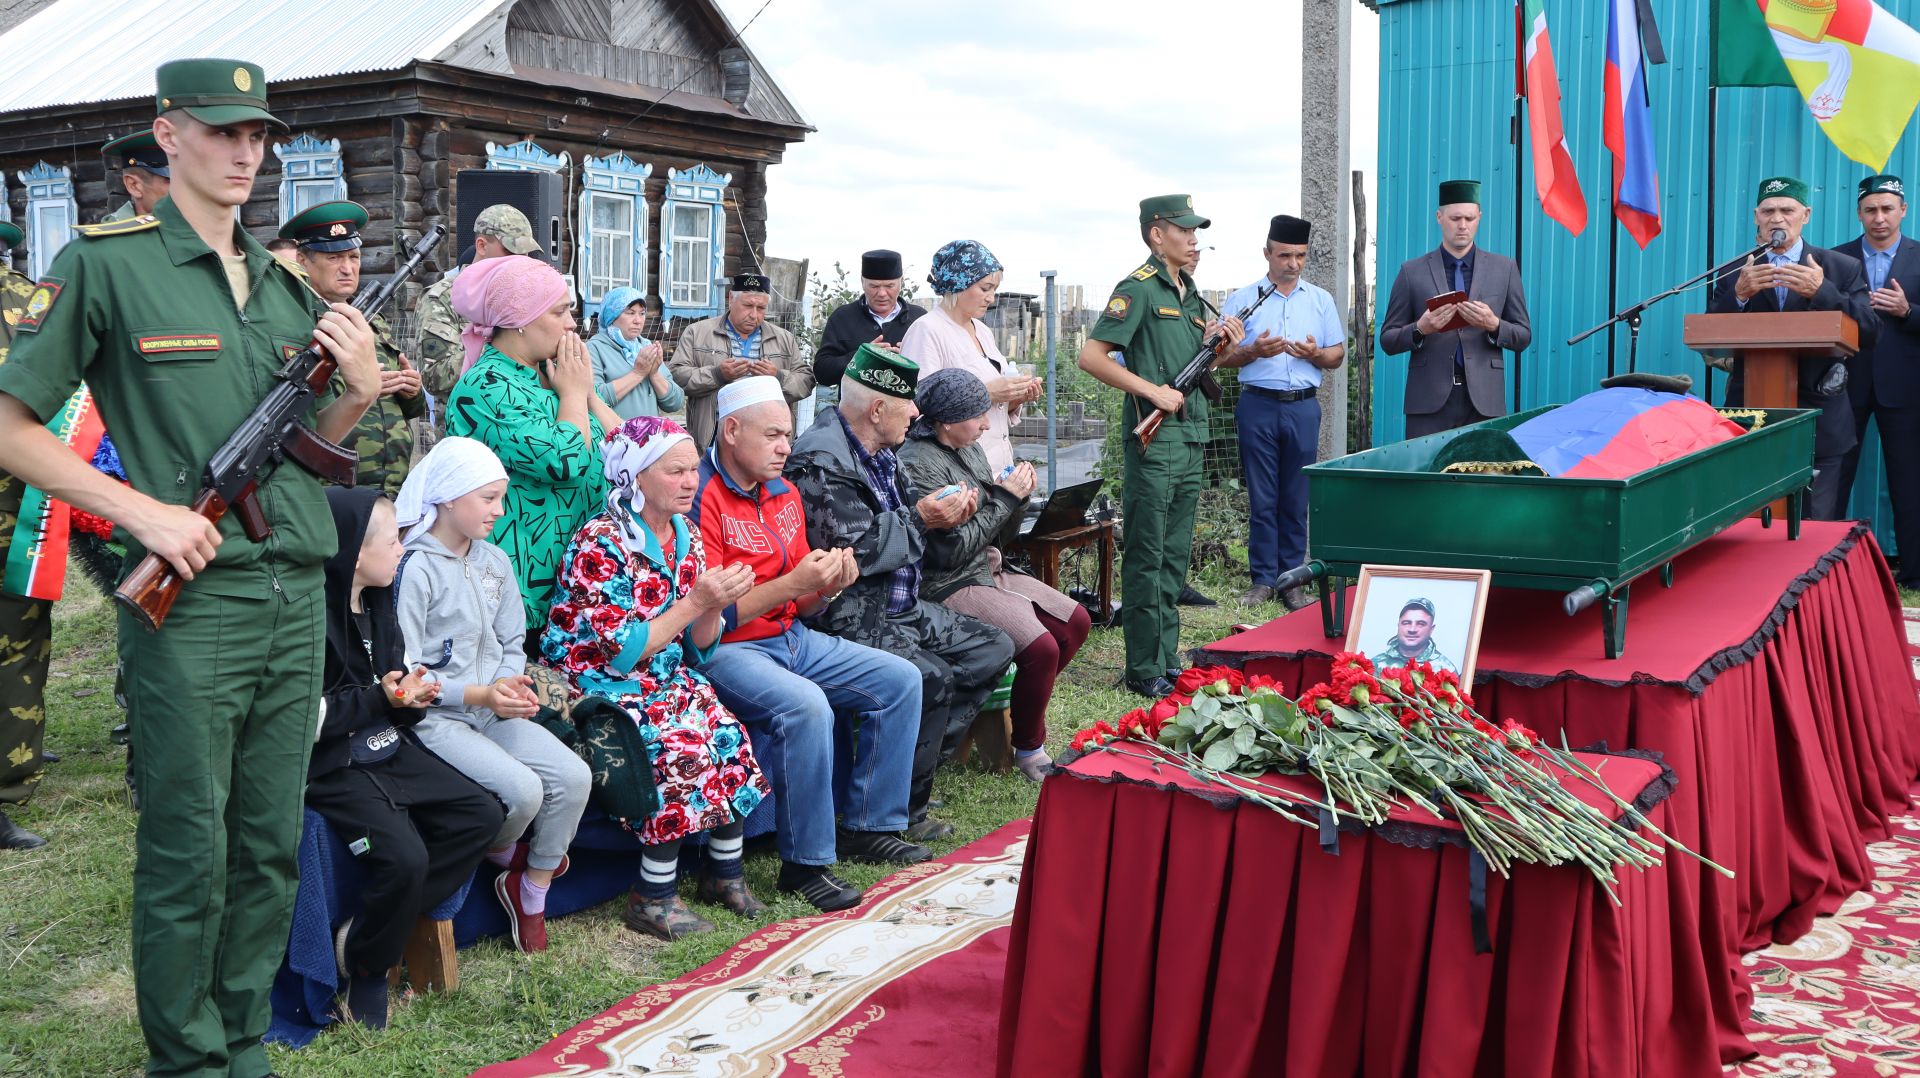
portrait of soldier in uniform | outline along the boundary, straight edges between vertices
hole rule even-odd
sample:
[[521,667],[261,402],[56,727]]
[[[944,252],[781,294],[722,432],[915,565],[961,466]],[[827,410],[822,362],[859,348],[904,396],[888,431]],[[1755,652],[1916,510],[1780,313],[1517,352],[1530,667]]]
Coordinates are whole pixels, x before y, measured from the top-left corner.
[[1372,565],[1361,568],[1346,631],[1345,650],[1367,655],[1376,669],[1403,668],[1419,663],[1459,675],[1463,682],[1471,685],[1491,581],[1488,571]]

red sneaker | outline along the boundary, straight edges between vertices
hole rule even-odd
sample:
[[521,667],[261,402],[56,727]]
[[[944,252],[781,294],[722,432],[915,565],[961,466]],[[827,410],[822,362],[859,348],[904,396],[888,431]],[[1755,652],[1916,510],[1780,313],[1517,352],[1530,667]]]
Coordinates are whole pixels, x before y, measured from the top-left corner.
[[521,906],[520,899],[521,882],[525,873],[515,870],[501,872],[494,880],[494,890],[497,898],[508,915],[510,931],[515,948],[525,953],[542,952],[548,948],[548,943],[544,913],[525,913]]

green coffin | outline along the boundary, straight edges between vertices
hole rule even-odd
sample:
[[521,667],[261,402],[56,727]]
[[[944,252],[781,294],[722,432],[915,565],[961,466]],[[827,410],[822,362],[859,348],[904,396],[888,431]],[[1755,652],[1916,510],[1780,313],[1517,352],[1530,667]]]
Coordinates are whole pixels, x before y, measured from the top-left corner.
[[1811,482],[1815,410],[1767,409],[1764,423],[1738,437],[1624,479],[1583,479],[1491,474],[1444,474],[1427,470],[1437,450],[1471,429],[1507,430],[1549,410],[1551,406],[1361,452],[1309,467],[1309,575],[1322,578],[1323,607],[1330,635],[1343,628],[1344,581],[1367,563],[1492,570],[1495,585],[1566,590],[1570,614],[1598,600],[1604,607],[1610,659],[1623,647],[1627,587],[1637,576],[1666,565],[1680,553],[1783,497],[1789,498],[1787,538],[1798,538],[1801,493]]

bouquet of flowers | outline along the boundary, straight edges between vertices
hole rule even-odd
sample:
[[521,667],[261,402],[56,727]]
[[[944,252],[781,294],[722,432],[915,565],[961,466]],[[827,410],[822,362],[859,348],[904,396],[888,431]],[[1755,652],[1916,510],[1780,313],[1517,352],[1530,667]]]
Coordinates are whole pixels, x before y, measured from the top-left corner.
[[[1662,845],[1698,857],[1660,831],[1604,783],[1597,771],[1565,746],[1549,746],[1534,731],[1511,719],[1497,726],[1481,716],[1456,674],[1421,663],[1377,670],[1366,656],[1346,651],[1333,660],[1330,682],[1310,686],[1296,701],[1283,694],[1272,678],[1221,667],[1192,668],[1181,675],[1172,696],[1076,733],[1071,746],[1078,751],[1109,751],[1157,762],[1165,757],[1128,748],[1130,744],[1154,745],[1199,779],[1223,786],[1302,825],[1317,826],[1320,812],[1377,826],[1396,808],[1415,807],[1459,825],[1468,844],[1505,876],[1514,862],[1581,865],[1591,872],[1617,904],[1612,882],[1621,864],[1642,868],[1659,862]],[[1250,780],[1271,771],[1308,775],[1320,783],[1323,799],[1273,789]],[[1574,783],[1590,785],[1621,811],[1618,822],[1571,792]]]

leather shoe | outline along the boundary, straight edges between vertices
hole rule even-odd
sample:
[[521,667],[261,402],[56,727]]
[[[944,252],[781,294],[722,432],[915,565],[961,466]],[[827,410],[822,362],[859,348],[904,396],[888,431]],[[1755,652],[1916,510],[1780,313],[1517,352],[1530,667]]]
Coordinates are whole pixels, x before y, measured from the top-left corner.
[[902,833],[902,837],[913,843],[923,843],[944,839],[955,833],[955,827],[949,822],[926,816],[916,821],[912,821]]
[[1217,601],[1199,592],[1189,585],[1185,585],[1176,600],[1177,605],[1197,607],[1212,607],[1217,606]]
[[1316,600],[1307,591],[1304,585],[1292,587],[1281,594],[1280,598],[1290,611],[1297,611],[1313,604]]
[[838,833],[838,853],[841,858],[858,862],[902,865],[919,863],[931,859],[932,851],[926,847],[908,842],[893,832],[863,831],[850,831],[842,828]]
[[7,816],[4,811],[0,811],[0,849],[27,850],[38,848],[48,844],[46,839],[21,827]]
[[1241,595],[1239,601],[1244,605],[1257,605],[1271,601],[1275,595],[1273,587],[1265,585],[1254,585]]
[[1141,696],[1156,700],[1171,694],[1174,690],[1173,684],[1161,675],[1145,679],[1125,679],[1124,686],[1127,690]]
[[61,762],[62,756],[43,749],[40,754],[41,760],[43,764],[53,764]]

